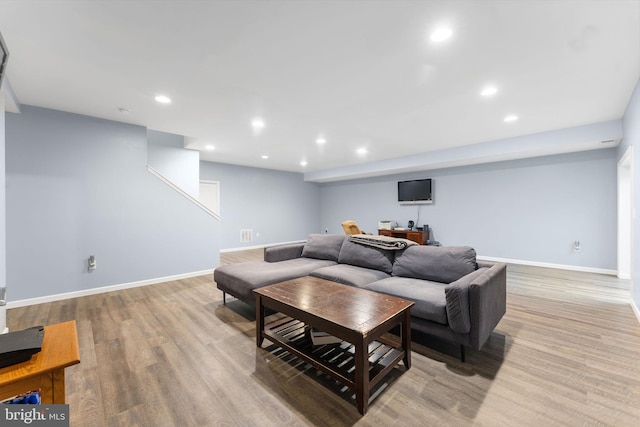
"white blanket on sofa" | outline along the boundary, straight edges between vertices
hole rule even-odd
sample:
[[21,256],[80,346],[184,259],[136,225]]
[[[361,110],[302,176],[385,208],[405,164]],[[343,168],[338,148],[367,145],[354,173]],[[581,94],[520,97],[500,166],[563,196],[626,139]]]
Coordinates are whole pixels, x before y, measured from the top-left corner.
[[349,240],[355,243],[387,250],[402,250],[412,245],[417,245],[417,243],[413,241],[405,239],[386,236],[382,236],[359,234],[354,235],[350,235]]

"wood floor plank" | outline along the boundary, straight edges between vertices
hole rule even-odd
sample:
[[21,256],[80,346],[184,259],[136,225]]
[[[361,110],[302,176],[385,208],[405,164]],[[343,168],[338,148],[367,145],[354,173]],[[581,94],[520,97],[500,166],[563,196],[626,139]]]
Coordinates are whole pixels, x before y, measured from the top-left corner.
[[[412,369],[397,368],[381,383],[365,417],[357,413],[352,392],[294,357],[272,346],[256,349],[254,308],[230,297],[225,307],[211,275],[8,310],[7,319],[10,330],[76,319],[82,363],[67,369],[67,401],[70,405],[70,426],[369,426],[394,425],[511,426],[590,425],[635,426],[640,425],[640,325],[629,305],[629,282],[611,276],[527,266],[508,265],[507,312],[481,351],[468,350],[466,363],[462,363],[452,354],[442,353],[425,346],[428,342],[413,342]],[[261,249],[222,253],[221,265],[263,258]]]
[[89,368],[79,365],[75,365],[67,369],[65,376],[66,386],[66,402],[70,404],[70,425],[77,426],[100,426],[104,425],[107,418],[103,401],[100,384],[101,384],[100,373],[96,366]]

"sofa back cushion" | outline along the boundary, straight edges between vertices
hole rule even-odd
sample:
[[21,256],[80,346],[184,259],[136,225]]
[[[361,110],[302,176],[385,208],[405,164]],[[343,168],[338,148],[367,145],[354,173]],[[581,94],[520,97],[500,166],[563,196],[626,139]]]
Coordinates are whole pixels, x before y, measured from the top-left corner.
[[378,270],[386,273],[391,274],[393,266],[393,261],[395,256],[394,251],[381,249],[352,242],[347,238],[344,241],[340,250],[338,261],[341,264],[348,264],[356,266]]
[[451,283],[476,270],[477,266],[476,261],[476,253],[474,249],[470,247],[449,247],[427,246],[411,246],[397,254],[393,266],[392,275],[395,276],[416,278],[444,283]]
[[329,260],[338,262],[339,254],[343,243],[346,237],[345,235],[327,234],[310,234],[306,243],[302,251],[302,257]]

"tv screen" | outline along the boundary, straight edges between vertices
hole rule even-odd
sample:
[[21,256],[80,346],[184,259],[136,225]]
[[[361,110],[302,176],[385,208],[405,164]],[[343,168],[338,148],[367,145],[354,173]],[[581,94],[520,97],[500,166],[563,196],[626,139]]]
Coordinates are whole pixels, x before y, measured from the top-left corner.
[[427,204],[432,203],[432,179],[420,179],[422,180],[400,181],[398,183],[398,202],[401,204]]

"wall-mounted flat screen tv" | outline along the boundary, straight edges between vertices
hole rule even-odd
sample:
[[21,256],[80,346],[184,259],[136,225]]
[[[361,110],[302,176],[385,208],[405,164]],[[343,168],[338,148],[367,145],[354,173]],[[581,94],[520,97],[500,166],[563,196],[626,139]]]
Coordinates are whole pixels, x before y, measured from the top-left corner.
[[432,179],[420,179],[422,180],[398,181],[398,202],[401,204],[429,204],[433,202],[432,195]]
[[9,53],[6,45],[3,39],[1,33],[0,35],[0,89],[2,86],[2,84],[4,76],[6,72],[6,65],[7,67]]

